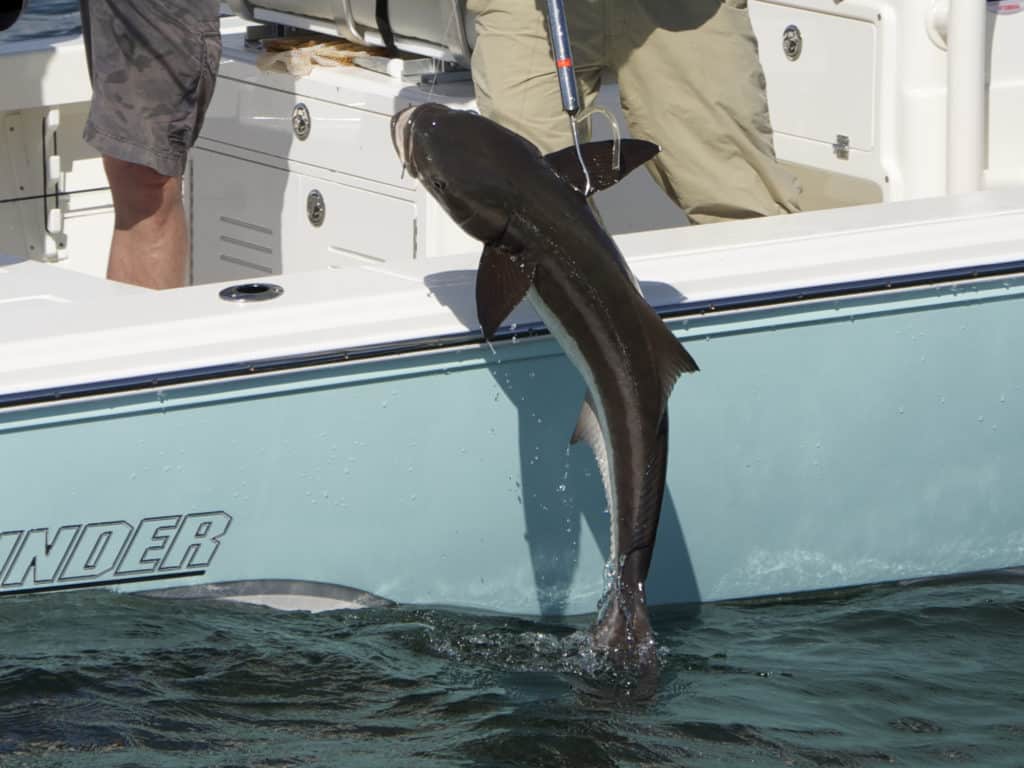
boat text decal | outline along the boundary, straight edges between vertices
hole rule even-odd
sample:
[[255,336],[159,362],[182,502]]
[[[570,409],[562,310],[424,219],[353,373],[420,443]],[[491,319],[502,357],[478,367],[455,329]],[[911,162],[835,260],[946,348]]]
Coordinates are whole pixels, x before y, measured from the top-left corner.
[[0,594],[35,592],[202,575],[212,562],[232,519],[223,510],[200,513],[144,518],[134,523],[121,520],[64,525],[58,528],[40,528],[0,531]]

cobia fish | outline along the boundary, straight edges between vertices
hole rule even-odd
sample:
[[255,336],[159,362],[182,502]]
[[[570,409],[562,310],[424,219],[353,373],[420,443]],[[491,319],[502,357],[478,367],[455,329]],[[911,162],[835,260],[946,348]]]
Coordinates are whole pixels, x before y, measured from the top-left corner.
[[[473,112],[453,110],[436,103],[405,108],[392,119],[392,137],[402,164],[468,234],[485,243],[476,280],[477,315],[484,335],[488,340],[522,299],[527,297],[586,382],[588,390],[571,441],[591,444],[604,481],[611,521],[611,584],[592,634],[597,647],[624,661],[644,658],[654,647],[644,588],[651,561],[665,486],[668,433],[667,401],[679,374],[698,370],[696,363],[642,296],[638,284],[614,242],[592,212],[582,191],[584,178],[574,146],[546,158],[525,138]],[[652,143],[630,140],[621,143],[621,163],[614,167],[610,142],[585,144],[581,149],[593,189],[606,188],[659,151]]]

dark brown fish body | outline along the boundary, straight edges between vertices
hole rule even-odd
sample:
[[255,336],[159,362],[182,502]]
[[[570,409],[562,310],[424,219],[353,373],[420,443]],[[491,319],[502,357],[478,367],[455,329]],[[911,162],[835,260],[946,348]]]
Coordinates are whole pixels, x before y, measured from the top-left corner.
[[[697,370],[696,364],[643,297],[614,242],[594,216],[574,177],[575,151],[544,158],[530,142],[478,115],[429,104],[401,112],[393,121],[393,138],[403,163],[466,232],[485,243],[477,278],[477,311],[485,337],[489,338],[521,300],[527,297],[586,381],[588,391],[572,441],[590,442],[603,475],[611,519],[612,584],[593,634],[598,646],[625,658],[645,653],[654,646],[643,589],[651,561],[665,485],[668,438],[667,399],[680,372]],[[623,174],[601,158],[606,147],[586,145],[588,158],[597,158],[591,173],[598,187],[610,185]],[[637,165],[658,150],[645,142],[623,143],[623,168]]]

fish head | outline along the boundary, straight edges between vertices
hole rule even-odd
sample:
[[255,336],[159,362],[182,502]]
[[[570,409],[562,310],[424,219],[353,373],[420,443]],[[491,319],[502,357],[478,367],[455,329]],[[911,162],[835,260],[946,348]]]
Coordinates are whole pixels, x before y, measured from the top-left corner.
[[507,228],[513,211],[517,208],[517,192],[508,171],[516,162],[517,152],[537,152],[531,143],[474,112],[452,109],[440,104],[428,103],[406,108],[393,116],[391,128],[393,144],[405,170],[431,194],[458,225],[471,236],[483,242],[492,242],[500,238]]

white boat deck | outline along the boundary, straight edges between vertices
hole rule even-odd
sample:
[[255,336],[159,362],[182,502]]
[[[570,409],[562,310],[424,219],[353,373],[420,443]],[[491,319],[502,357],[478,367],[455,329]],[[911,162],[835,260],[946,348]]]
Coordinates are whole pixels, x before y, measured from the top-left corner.
[[[233,303],[218,297],[227,282],[154,293],[31,261],[0,261],[0,301],[5,321],[0,332],[0,394],[21,393],[320,352],[456,334],[475,329],[472,286],[477,256],[466,254],[447,258],[414,261],[405,266],[359,266],[274,276],[265,281],[284,287],[283,296],[266,302]],[[623,235],[618,240],[654,306],[704,302],[871,279],[1024,261],[1024,188],[946,198],[867,206],[719,225]],[[525,304],[508,321],[520,325],[537,320]],[[441,285],[452,287],[441,301],[436,294]]]

